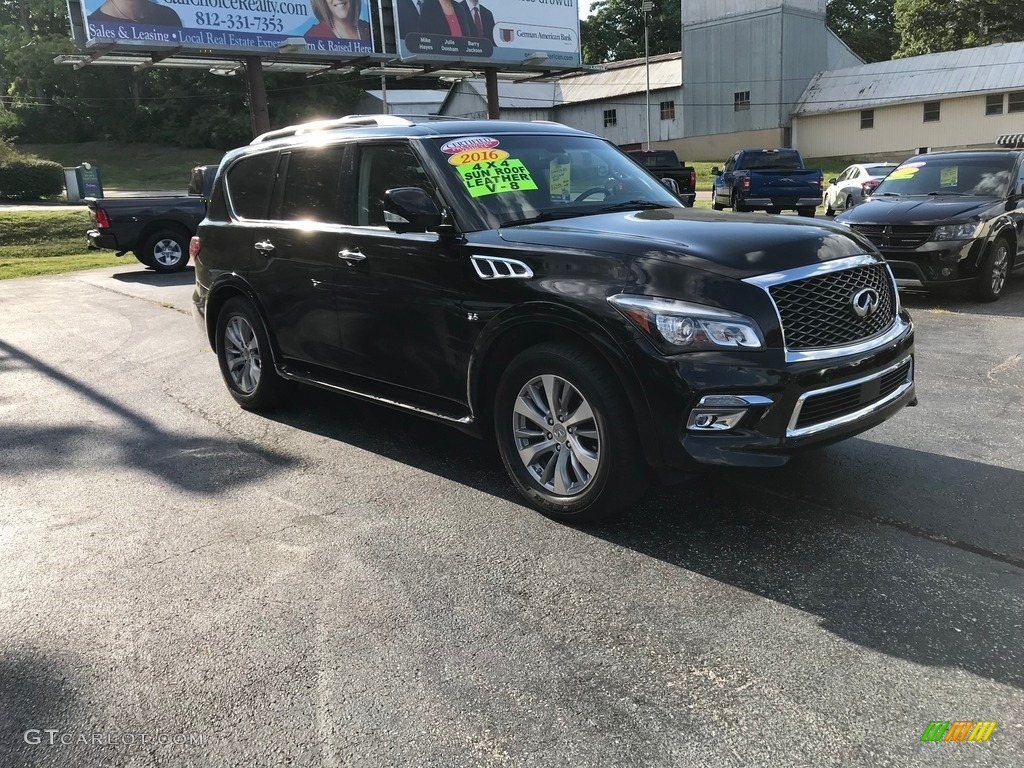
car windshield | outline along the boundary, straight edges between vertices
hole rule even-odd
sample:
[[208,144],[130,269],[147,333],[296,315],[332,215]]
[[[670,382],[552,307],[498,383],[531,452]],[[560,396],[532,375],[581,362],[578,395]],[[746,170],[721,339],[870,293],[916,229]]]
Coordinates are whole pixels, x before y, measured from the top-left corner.
[[519,135],[500,134],[492,136],[469,136],[458,139],[439,139],[426,142],[426,149],[448,168],[455,184],[465,191],[470,203],[491,227],[496,227],[618,210],[658,207],[682,207],[682,203],[657,179],[612,145],[597,137],[529,134]]
[[885,165],[873,165],[865,166],[866,173],[873,177],[884,177],[892,171],[897,166],[890,164]]
[[804,168],[799,155],[795,150],[783,151],[746,152],[736,168],[740,170],[775,169],[798,170]]
[[931,158],[926,156],[904,163],[890,173],[874,192],[875,196],[888,194],[901,195],[926,195],[987,196],[998,197],[1006,194],[1013,167],[1013,158],[1008,156],[952,156]]

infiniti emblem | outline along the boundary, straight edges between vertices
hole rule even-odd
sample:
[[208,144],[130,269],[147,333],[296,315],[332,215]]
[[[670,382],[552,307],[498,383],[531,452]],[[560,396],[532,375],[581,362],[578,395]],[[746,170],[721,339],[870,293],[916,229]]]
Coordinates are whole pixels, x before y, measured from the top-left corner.
[[860,318],[865,318],[871,316],[879,309],[881,301],[879,293],[874,288],[865,288],[854,293],[851,299],[851,303],[854,314]]

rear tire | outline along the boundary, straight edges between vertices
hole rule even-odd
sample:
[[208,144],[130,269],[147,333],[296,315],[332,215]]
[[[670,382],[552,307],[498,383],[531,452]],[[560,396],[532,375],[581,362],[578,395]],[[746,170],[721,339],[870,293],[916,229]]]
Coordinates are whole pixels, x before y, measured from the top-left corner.
[[731,206],[735,212],[748,212],[749,208],[741,201],[740,201],[736,192],[733,192],[731,200],[732,206]]
[[230,394],[240,406],[251,411],[268,410],[280,404],[284,391],[285,382],[277,374],[274,368],[270,342],[261,319],[252,304],[243,298],[236,297],[228,300],[221,309],[217,317],[216,334],[217,355],[221,372]]
[[137,256],[140,262],[152,266],[157,272],[166,273],[181,271],[187,266],[189,259],[189,238],[179,231],[171,229],[162,229],[147,237]]
[[845,210],[850,210],[854,207],[854,203],[852,195],[847,195],[845,202]]
[[606,518],[639,500],[649,477],[632,412],[613,372],[599,357],[564,343],[547,343],[526,350],[513,359],[502,375],[494,395],[494,433],[502,460],[513,484],[530,505],[550,518],[569,523],[592,523]]
[[978,301],[987,303],[996,301],[1002,294],[1009,271],[1009,261],[1010,247],[1008,241],[1000,237],[991,245],[985,258],[978,276],[970,291],[972,297]]
[[767,214],[776,215],[781,213],[781,208],[775,207],[769,207],[765,209]]
[[815,217],[816,209],[812,207],[803,207],[796,209],[799,216],[804,217]]

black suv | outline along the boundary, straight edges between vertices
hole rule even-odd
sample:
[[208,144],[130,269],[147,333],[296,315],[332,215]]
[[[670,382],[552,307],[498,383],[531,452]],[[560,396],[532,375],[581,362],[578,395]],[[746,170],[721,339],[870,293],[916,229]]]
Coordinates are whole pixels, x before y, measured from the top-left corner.
[[552,123],[407,120],[392,116],[355,116],[275,130],[226,155],[218,171],[208,214],[190,248],[196,263],[195,309],[232,395],[245,409],[268,408],[288,396],[285,380],[302,382],[427,416],[496,442],[511,479],[532,505],[556,519],[593,520],[636,499],[647,478],[706,465],[779,466],[796,450],[840,440],[875,426],[915,400],[912,327],[885,262],[867,241],[832,223],[736,216],[687,208],[653,176],[602,138]]
[[994,301],[1001,295],[1009,271],[1024,267],[1024,155],[1024,151],[1003,150],[932,152],[910,158],[889,174],[864,203],[844,212],[836,219],[871,240],[888,260],[899,285],[933,290],[954,286],[967,286],[978,301]]

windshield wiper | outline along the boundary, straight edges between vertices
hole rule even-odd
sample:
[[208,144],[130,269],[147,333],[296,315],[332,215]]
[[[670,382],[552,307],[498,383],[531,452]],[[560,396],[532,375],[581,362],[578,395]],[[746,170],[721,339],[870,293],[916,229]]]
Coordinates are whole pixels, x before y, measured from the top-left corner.
[[926,194],[929,196],[965,196],[965,194],[963,193],[943,191],[934,191]]
[[897,196],[895,197],[902,196],[898,193],[888,192],[881,193],[873,192],[870,197],[872,197]]
[[631,200],[600,207],[583,213],[593,213],[597,214],[640,209],[641,210],[663,209],[681,207],[645,200]]

